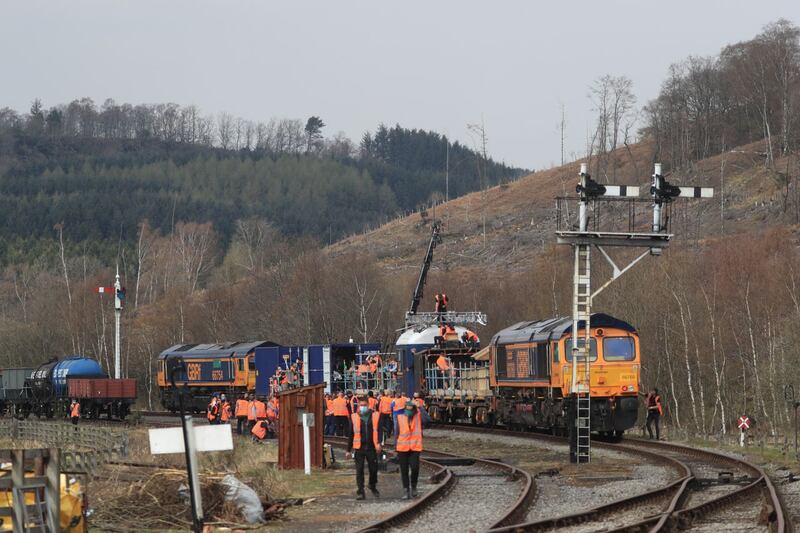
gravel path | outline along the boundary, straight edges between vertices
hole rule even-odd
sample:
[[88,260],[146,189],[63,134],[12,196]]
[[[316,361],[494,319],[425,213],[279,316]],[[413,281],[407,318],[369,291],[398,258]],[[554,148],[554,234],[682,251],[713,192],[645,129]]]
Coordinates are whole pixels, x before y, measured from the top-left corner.
[[455,483],[446,496],[422,512],[413,520],[399,528],[394,528],[393,531],[404,531],[418,533],[441,533],[447,531],[484,531],[496,522],[515,502],[523,488],[521,483],[507,481],[506,476],[497,470],[476,464],[469,466],[451,466],[447,467],[455,474]]
[[[632,466],[631,472],[626,479],[604,481],[598,476],[593,477],[588,481],[580,476],[559,476],[548,478],[538,477],[537,482],[538,498],[535,504],[530,510],[527,517],[528,521],[535,521],[572,514],[645,492],[650,489],[668,484],[674,477],[672,470],[659,465],[637,464]],[[598,529],[596,522],[585,526],[590,531]],[[630,457],[620,454],[620,460],[632,461]],[[645,516],[644,514],[631,511],[632,516]],[[631,515],[623,517],[629,524]]]
[[759,525],[759,518],[761,507],[754,502],[746,502],[748,503],[725,508],[723,521],[716,513],[702,519],[698,519],[693,522],[691,527],[688,531],[698,532],[717,533],[721,531],[730,532],[754,532],[765,533],[769,531],[768,525]]
[[800,470],[796,465],[792,468],[784,465],[771,465],[763,468],[765,468],[781,498],[788,520],[794,525],[795,529],[800,528]]
[[[530,438],[486,433],[474,433],[455,430],[434,429],[425,431],[429,448],[445,451],[452,451],[456,448],[466,455],[494,457],[526,470],[532,475],[536,475],[537,498],[527,513],[526,521],[537,521],[572,514],[644,492],[654,487],[665,485],[677,477],[675,471],[668,466],[644,463],[642,458],[622,452],[594,448],[591,465],[572,465],[567,463],[568,445]],[[632,516],[641,517],[648,510],[643,508],[620,516],[629,524]],[[579,530],[594,531],[601,528],[597,521],[585,525]],[[575,526],[568,531],[578,531]]]

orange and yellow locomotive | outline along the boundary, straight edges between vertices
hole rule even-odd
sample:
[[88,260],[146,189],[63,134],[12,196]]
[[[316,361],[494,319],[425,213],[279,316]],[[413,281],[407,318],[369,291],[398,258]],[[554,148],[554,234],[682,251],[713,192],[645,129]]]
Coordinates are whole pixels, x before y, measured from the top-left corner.
[[[493,337],[489,346],[477,353],[445,348],[432,348],[416,355],[425,370],[420,386],[429,403],[431,416],[439,420],[470,419],[473,423],[490,425],[500,423],[509,427],[550,429],[556,432],[565,431],[567,423],[566,402],[572,385],[572,319],[568,317],[522,322],[502,330]],[[619,435],[634,426],[637,420],[640,358],[639,338],[634,326],[606,314],[593,314],[590,325],[590,370],[591,430],[608,435]],[[584,377],[584,362],[577,363],[577,377]]]

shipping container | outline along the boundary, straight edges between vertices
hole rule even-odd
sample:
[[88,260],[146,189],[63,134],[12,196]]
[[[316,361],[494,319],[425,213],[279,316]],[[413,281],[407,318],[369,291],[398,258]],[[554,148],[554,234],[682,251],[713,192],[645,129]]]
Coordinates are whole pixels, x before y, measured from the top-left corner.
[[255,352],[256,376],[256,395],[261,396],[270,395],[269,380],[278,367],[284,369],[293,364],[300,358],[303,362],[303,381],[305,385],[311,385],[326,383],[325,392],[336,392],[342,388],[336,384],[336,376],[341,374],[344,368],[349,368],[353,362],[358,363],[365,361],[367,356],[380,353],[381,345],[376,343],[359,344],[355,343],[343,343],[339,344],[298,346],[287,347],[281,346],[256,348]]

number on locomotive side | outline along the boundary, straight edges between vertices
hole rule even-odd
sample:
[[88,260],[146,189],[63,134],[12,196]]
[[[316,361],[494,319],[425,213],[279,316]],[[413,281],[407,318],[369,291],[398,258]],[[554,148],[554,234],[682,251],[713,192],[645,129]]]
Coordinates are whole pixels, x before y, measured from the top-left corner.
[[221,381],[224,379],[222,370],[212,370],[212,380],[215,381]]
[[196,381],[200,379],[201,370],[199,363],[191,363],[187,365],[187,376],[190,381]]

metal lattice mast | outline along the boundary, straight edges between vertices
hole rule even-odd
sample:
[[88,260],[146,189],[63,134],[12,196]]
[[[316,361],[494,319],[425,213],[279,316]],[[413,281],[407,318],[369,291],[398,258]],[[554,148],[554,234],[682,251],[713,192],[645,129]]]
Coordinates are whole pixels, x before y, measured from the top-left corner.
[[[591,343],[591,318],[592,300],[615,280],[648,255],[660,255],[661,249],[667,246],[672,236],[663,223],[663,206],[678,197],[695,198],[712,198],[713,188],[697,187],[678,187],[667,182],[662,174],[662,164],[655,164],[650,190],[653,210],[652,227],[638,232],[634,218],[636,197],[640,194],[637,186],[611,185],[601,185],[592,180],[585,162],[581,165],[580,180],[575,192],[579,193],[578,230],[557,228],[558,243],[571,245],[574,250],[572,353],[572,380],[568,405],[570,425],[570,449],[572,462],[585,463],[590,462],[591,452]],[[595,217],[599,215],[599,204],[613,201],[629,201],[628,231],[607,231],[600,228],[596,217],[593,229],[589,231],[588,216],[589,202],[593,204]],[[596,247],[612,269],[612,277],[592,292],[591,281],[591,246]],[[647,248],[622,268],[618,267],[605,247],[620,247]],[[582,377],[578,375],[578,362],[584,363]],[[584,329],[580,330],[581,322]]]
[[[578,463],[589,462],[591,454],[590,379],[590,339],[591,293],[591,245],[584,243],[574,243],[573,315],[572,339],[572,389],[573,399],[576,403],[576,458]],[[588,227],[588,197],[586,193],[589,177],[586,171],[586,164],[582,164],[580,176],[579,231],[585,233]],[[579,380],[577,368],[579,360],[584,363],[583,375]],[[581,321],[584,327],[582,339],[580,328]]]

